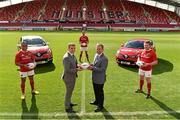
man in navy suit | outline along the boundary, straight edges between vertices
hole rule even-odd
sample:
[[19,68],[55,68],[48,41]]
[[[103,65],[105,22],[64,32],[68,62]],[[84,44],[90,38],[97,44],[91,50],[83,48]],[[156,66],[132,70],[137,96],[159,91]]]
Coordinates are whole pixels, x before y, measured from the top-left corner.
[[96,105],[97,107],[94,112],[98,112],[102,111],[104,103],[104,89],[103,91],[104,84],[106,80],[106,71],[108,64],[108,60],[104,53],[103,54],[104,50],[104,45],[102,44],[97,44],[96,47],[96,55],[95,53],[94,61],[92,65],[87,68],[90,70],[92,70],[92,79],[94,91],[95,97],[95,101],[94,101],[89,104]]

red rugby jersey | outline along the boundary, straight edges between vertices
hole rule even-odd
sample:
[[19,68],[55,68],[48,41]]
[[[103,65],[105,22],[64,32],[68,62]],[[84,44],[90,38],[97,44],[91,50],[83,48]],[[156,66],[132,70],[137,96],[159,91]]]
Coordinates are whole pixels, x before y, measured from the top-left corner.
[[[29,51],[23,51],[21,50],[16,53],[15,61],[20,63],[23,64],[27,64],[33,62],[34,62],[35,58],[35,56],[33,55],[34,54]],[[20,66],[20,70],[21,72],[25,72],[29,71],[29,69],[23,66]]]
[[[140,55],[140,61],[142,61],[146,63],[150,63],[157,60],[157,57],[155,52],[153,51],[155,50],[149,49],[151,50],[146,51],[148,50],[143,50],[143,51]],[[152,65],[149,65],[145,67],[140,67],[140,69],[147,71],[152,70]]]
[[[79,41],[81,45],[81,47],[87,47],[88,41],[89,43],[89,40],[87,36],[84,36],[82,35],[79,40]],[[82,45],[84,42],[86,45]]]

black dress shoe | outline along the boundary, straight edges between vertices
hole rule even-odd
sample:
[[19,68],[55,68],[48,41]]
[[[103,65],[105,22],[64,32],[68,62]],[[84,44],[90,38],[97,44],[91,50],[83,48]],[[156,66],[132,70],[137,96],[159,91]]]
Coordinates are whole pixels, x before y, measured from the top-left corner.
[[70,113],[74,113],[75,111],[74,112],[72,108],[69,108],[65,110],[67,111],[65,112]]
[[96,112],[101,112],[103,110],[103,106],[102,108],[98,107],[96,107],[98,108],[93,111]]
[[91,105],[98,105],[98,104],[95,100],[94,102],[90,102]]
[[71,107],[76,106],[78,105],[76,104],[70,103],[70,105]]

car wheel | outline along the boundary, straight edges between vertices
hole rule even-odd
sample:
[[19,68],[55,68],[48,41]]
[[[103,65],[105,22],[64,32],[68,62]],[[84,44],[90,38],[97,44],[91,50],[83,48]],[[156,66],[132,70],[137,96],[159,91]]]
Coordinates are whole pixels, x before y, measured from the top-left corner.
[[50,64],[54,63],[53,62],[53,60],[51,60],[47,63]]
[[123,64],[119,63],[117,64],[120,66]]

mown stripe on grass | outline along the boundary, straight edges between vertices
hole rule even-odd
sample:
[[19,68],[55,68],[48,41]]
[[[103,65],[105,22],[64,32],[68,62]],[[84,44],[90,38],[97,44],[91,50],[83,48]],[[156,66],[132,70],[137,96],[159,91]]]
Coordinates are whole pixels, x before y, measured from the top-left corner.
[[81,114],[85,113],[85,79],[86,73],[85,75],[86,71],[83,71],[82,82],[82,88],[81,101]]
[[[108,115],[112,115],[116,116],[123,115],[121,116],[137,115],[155,115],[170,114],[180,114],[180,110],[176,111],[144,111],[128,112],[102,112],[96,113],[92,112],[86,113],[87,112],[82,113],[84,112],[76,113],[68,113],[68,116],[93,116]],[[54,117],[67,116],[67,113],[53,112],[55,113],[38,113],[38,116],[41,117]],[[9,117],[7,116],[12,117],[17,117],[22,115],[22,113],[11,113],[3,112],[5,113],[0,113],[0,117]],[[37,113],[23,113],[23,116],[37,116]]]

